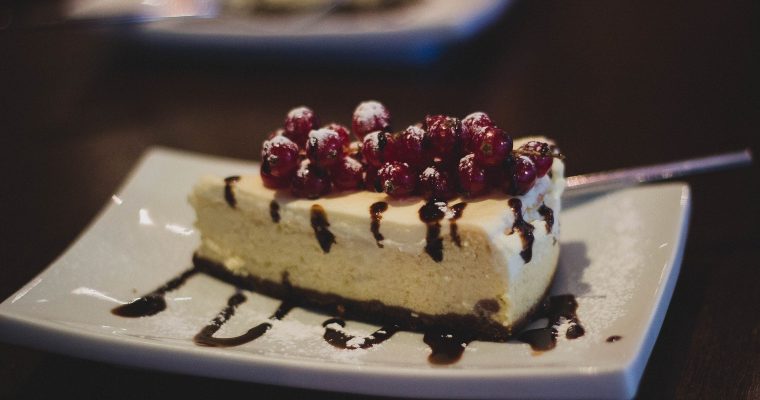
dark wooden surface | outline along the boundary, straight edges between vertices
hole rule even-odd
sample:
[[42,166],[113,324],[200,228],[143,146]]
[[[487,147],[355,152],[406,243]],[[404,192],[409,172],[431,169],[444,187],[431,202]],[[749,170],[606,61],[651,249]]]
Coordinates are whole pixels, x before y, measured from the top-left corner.
[[[148,51],[116,39],[109,30],[82,28],[0,31],[0,136],[3,151],[0,244],[0,299],[8,297],[58,256],[89,223],[148,146],[159,145],[231,157],[256,158],[261,136],[279,125],[285,112],[294,105],[309,104],[327,120],[346,122],[355,104],[373,97],[387,103],[399,125],[416,122],[427,113],[449,113],[461,116],[476,110],[488,110],[498,123],[516,134],[542,133],[556,138],[568,156],[568,174],[575,174],[679,159],[750,147],[759,151],[757,66],[750,58],[757,55],[757,41],[750,28],[759,18],[751,2],[678,1],[520,2],[474,42],[449,52],[440,63],[416,69],[358,65],[335,67],[298,62],[282,65],[209,49],[177,53],[162,49]],[[758,230],[758,166],[744,169],[687,178],[693,190],[693,211],[682,271],[663,326],[639,388],[640,398],[760,398],[760,237]],[[0,398],[101,398],[226,397],[243,394],[257,398],[360,398],[364,397],[222,381],[123,368],[0,343]]]

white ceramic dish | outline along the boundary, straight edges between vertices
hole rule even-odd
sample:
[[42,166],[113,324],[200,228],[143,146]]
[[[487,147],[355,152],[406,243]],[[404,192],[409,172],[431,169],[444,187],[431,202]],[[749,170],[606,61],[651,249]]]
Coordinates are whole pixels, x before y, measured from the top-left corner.
[[[261,338],[241,346],[222,349],[195,346],[192,337],[222,309],[235,288],[203,275],[192,277],[185,285],[167,295],[168,310],[155,316],[133,319],[111,315],[111,308],[155,289],[190,266],[191,255],[200,240],[193,228],[194,213],[185,198],[198,176],[211,172],[222,176],[257,172],[256,164],[156,148],[148,152],[99,217],[64,254],[47,269],[0,305],[0,337],[5,341],[106,362],[212,377],[339,391],[395,396],[454,398],[555,397],[633,397],[661,325],[678,274],[687,226],[690,200],[688,186],[676,183],[638,187],[567,202],[561,214],[562,242],[559,272],[551,292],[576,294],[579,303],[578,314],[587,334],[573,341],[560,336],[556,349],[536,355],[526,343],[471,342],[459,363],[440,367],[427,363],[428,348],[419,334],[404,332],[369,350],[338,350],[322,340],[324,315],[295,309]],[[239,335],[271,314],[279,302],[250,292],[248,301],[240,306],[235,316],[218,332],[217,336]],[[377,327],[349,321],[348,330],[366,335]],[[623,338],[611,344],[605,339],[616,334]]]

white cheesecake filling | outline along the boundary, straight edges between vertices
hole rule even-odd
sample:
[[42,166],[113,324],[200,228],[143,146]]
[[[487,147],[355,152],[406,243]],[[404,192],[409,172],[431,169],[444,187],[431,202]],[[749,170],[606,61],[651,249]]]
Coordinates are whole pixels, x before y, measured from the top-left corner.
[[[480,314],[506,327],[523,318],[540,299],[550,284],[556,268],[558,253],[560,199],[564,186],[564,164],[555,158],[551,173],[539,179],[529,192],[516,198],[522,200],[522,218],[533,227],[532,259],[526,264],[521,254],[524,249],[522,234],[513,230],[515,214],[508,204],[510,196],[499,194],[473,199],[457,199],[447,202],[450,207],[464,200],[467,204],[456,224],[462,247],[456,245],[450,234],[451,223],[447,217],[440,222],[443,241],[443,260],[437,263],[425,250],[428,226],[420,219],[419,210],[426,202],[418,197],[402,200],[392,199],[381,193],[363,192],[337,193],[315,200],[294,198],[286,191],[274,191],[264,187],[258,174],[243,177],[232,185],[236,204],[233,209],[224,198],[225,184],[223,177],[203,177],[189,198],[198,215],[196,226],[203,236],[198,255],[222,264],[235,273],[280,282],[286,273],[290,284],[359,301],[377,300],[388,306],[396,306],[431,315],[457,314],[461,315]],[[336,242],[326,253],[318,242],[311,224],[311,209],[316,203],[323,208]],[[384,237],[379,248],[371,230],[370,205],[380,201],[388,202],[388,209],[383,213],[378,230]],[[538,209],[543,205],[553,210],[554,223],[550,230]],[[492,300],[498,304],[498,311],[484,310],[477,303],[483,300]],[[270,215],[270,206],[273,200],[278,204],[280,221],[275,224]]]

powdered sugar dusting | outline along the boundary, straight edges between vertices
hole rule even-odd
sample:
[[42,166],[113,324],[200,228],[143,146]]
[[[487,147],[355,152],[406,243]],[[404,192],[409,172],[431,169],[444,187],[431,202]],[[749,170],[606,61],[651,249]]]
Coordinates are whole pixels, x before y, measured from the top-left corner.
[[380,102],[373,100],[360,103],[357,107],[354,113],[354,117],[362,121],[369,121],[378,116],[386,114],[387,112],[384,106]]
[[475,157],[473,153],[470,153],[460,159],[459,164],[460,169],[472,169],[474,166],[475,161]]
[[312,114],[312,110],[309,108],[305,106],[299,106],[292,109],[287,113],[287,117],[290,118],[302,118],[308,116]]
[[335,137],[339,139],[339,134],[331,129],[326,128],[322,128],[317,130],[313,130],[310,132],[308,137],[310,142],[315,140],[319,146],[323,145],[326,140],[331,137]]
[[379,135],[383,132],[379,131],[375,131],[366,135],[363,140],[363,146],[373,150],[374,151],[380,151],[379,139]]

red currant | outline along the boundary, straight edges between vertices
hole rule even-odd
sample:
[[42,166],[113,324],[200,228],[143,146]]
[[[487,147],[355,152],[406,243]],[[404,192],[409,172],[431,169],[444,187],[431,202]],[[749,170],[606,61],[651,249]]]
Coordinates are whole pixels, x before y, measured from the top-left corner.
[[375,101],[367,101],[359,104],[355,110],[352,117],[352,128],[355,135],[361,140],[369,133],[377,130],[386,131],[390,131],[390,114],[387,108],[379,102]]
[[523,151],[531,154],[525,154],[534,162],[538,178],[543,177],[550,170],[553,163],[552,150],[551,146],[547,143],[536,141],[531,141],[519,147],[519,151]]
[[485,171],[483,167],[476,162],[474,154],[468,154],[460,159],[458,166],[458,171],[459,185],[463,193],[469,197],[475,197],[486,193],[488,188]]
[[336,189],[341,190],[356,190],[362,187],[364,168],[360,162],[350,157],[346,156],[332,167],[331,174],[332,182]]
[[475,133],[472,139],[471,147],[477,161],[485,166],[495,166],[500,165],[511,152],[513,145],[512,138],[502,130],[496,127],[485,127]]
[[309,133],[308,140],[306,144],[306,153],[310,161],[316,166],[326,168],[338,162],[344,154],[344,149],[342,141],[338,133],[329,129],[323,128],[318,130],[314,130]]
[[423,170],[419,177],[418,189],[421,195],[425,198],[445,201],[455,197],[455,192],[453,182],[449,179],[449,175],[444,171],[439,170],[436,166],[430,166]]
[[331,184],[329,177],[325,171],[311,164],[309,160],[303,160],[291,182],[291,191],[294,196],[304,198],[315,199],[330,192]]
[[261,154],[263,162],[268,164],[272,176],[283,178],[290,178],[297,168],[299,164],[299,158],[298,154],[299,150],[297,145],[285,136],[276,136],[271,139],[264,142],[262,146],[262,150]]
[[288,112],[284,122],[284,135],[291,139],[293,141],[302,149],[305,147],[308,135],[311,130],[316,129],[319,125],[318,119],[315,113],[309,108],[304,106],[300,106],[292,109]]
[[380,185],[385,193],[392,197],[399,198],[409,196],[414,192],[416,185],[416,176],[412,168],[408,164],[401,162],[396,161],[385,163],[378,172]]
[[459,142],[461,130],[461,125],[459,120],[455,118],[443,115],[426,116],[425,124],[427,128],[427,141],[433,157],[437,157],[441,159],[448,159],[452,157],[456,157],[456,150]]
[[515,185],[514,190],[517,195],[522,195],[528,192],[534,185],[536,181],[536,168],[533,162],[527,156],[519,156],[515,158],[514,171],[513,169],[514,183]]
[[288,187],[291,179],[277,177],[271,174],[271,170],[268,162],[264,161],[261,166],[260,170],[260,174],[264,186],[271,189],[278,189]]
[[324,128],[332,130],[338,133],[339,135],[345,151],[347,152],[351,143],[351,137],[348,128],[343,125],[336,123],[331,123],[323,127]]
[[375,131],[365,135],[362,145],[362,155],[366,163],[377,168],[381,167],[385,162],[394,161],[393,154],[393,139],[391,133],[380,131]]
[[406,162],[415,169],[420,169],[429,163],[429,158],[424,148],[425,131],[420,126],[412,125],[405,130],[394,137],[394,154],[398,161]]
[[465,117],[461,122],[462,126],[460,139],[462,148],[465,153],[472,152],[472,138],[477,132],[486,127],[495,127],[495,124],[487,114],[483,112],[474,112]]

